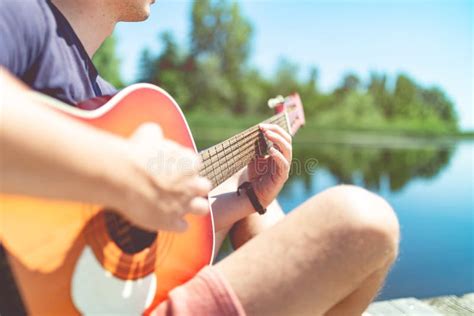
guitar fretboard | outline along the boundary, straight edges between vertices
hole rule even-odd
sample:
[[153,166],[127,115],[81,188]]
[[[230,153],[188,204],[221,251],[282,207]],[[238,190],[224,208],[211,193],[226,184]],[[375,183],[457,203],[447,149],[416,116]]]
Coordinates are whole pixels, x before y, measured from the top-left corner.
[[[200,152],[203,164],[199,173],[201,176],[206,177],[212,182],[212,187],[215,188],[233,175],[245,166],[249,164],[252,159],[256,157],[265,155],[271,143],[265,138],[257,125],[248,129],[218,144]],[[261,123],[280,125],[286,132],[290,132],[288,124],[288,119],[285,112],[275,115]]]

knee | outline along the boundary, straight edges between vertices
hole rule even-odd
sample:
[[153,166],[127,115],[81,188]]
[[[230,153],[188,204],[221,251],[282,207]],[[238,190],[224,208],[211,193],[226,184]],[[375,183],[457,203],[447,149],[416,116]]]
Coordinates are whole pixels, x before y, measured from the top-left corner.
[[357,241],[365,249],[377,252],[380,258],[387,264],[391,264],[396,258],[398,254],[399,236],[399,224],[395,213],[390,205],[381,197],[362,188],[350,185],[340,185],[325,191],[322,195],[325,205],[330,205],[332,216],[336,216],[333,222],[337,222],[336,229],[339,232],[353,243]]

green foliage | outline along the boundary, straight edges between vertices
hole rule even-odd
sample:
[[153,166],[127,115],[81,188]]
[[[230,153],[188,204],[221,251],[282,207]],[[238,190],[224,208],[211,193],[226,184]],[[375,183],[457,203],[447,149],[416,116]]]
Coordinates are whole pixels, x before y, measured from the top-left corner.
[[[302,76],[298,65],[290,60],[281,58],[273,75],[269,78],[264,76],[256,69],[249,65],[252,30],[251,24],[243,15],[237,2],[225,0],[202,0],[194,2],[191,14],[191,25],[189,43],[181,48],[170,33],[164,33],[160,38],[163,48],[159,55],[144,49],[140,62],[140,81],[145,81],[161,86],[174,96],[185,111],[192,113],[201,112],[217,114],[254,115],[268,113],[266,103],[269,97],[299,92],[305,105],[305,110],[308,124],[319,128],[377,130],[410,133],[454,133],[458,131],[458,120],[453,104],[439,87],[424,87],[405,74],[399,74],[394,80],[393,87],[387,83],[391,80],[385,74],[371,73],[367,83],[354,73],[348,73],[341,79],[341,84],[332,91],[323,93],[319,89],[317,68],[312,67],[306,75]],[[109,65],[117,60],[110,56],[104,75],[116,68]],[[104,44],[104,49],[114,50]],[[107,77],[119,78],[115,74]],[[112,40],[109,46],[114,46]]]
[[419,104],[417,104],[417,88],[415,84],[411,79],[406,76],[402,74],[397,77],[395,89],[393,96],[393,111],[394,116],[411,117],[414,113],[414,111]]
[[97,52],[93,55],[93,62],[97,69],[101,77],[108,81],[114,86],[119,89],[123,87],[124,85],[120,77],[119,68],[120,70],[120,61],[116,54],[116,40],[114,36],[110,36],[110,37],[106,39]]
[[342,99],[352,92],[357,91],[359,90],[361,85],[361,81],[357,75],[353,73],[350,73],[345,75],[340,86],[341,87],[336,88],[334,92],[334,95],[340,99]]
[[[238,114],[246,111],[246,105],[249,101],[245,93],[247,88],[244,81],[247,60],[249,56],[252,28],[250,24],[241,14],[239,4],[226,1],[216,1],[205,0],[201,1],[195,1],[192,9],[191,50],[190,54],[198,66],[198,81],[205,89],[195,96],[199,103],[206,103],[210,101],[212,105],[225,104]],[[206,67],[210,68],[211,74],[207,71]],[[206,74],[211,76],[201,76]],[[207,96],[211,100],[206,100]]]
[[319,122],[327,126],[332,126],[336,127],[341,126],[348,128],[358,129],[367,126],[380,126],[384,119],[383,115],[379,109],[375,105],[373,96],[366,93],[359,93],[355,91],[350,92],[339,101],[337,105],[338,109],[336,110],[322,112],[319,118]]
[[390,93],[387,88],[387,76],[384,74],[371,73],[369,83],[367,89],[369,93],[373,96],[375,104],[380,108],[386,118],[389,119],[393,116],[393,108],[392,97]]
[[240,8],[236,2],[232,3],[228,1],[219,1],[202,0],[195,1],[192,9],[191,44],[191,55],[196,58],[204,58],[209,55],[214,55],[219,56],[220,69],[232,76],[238,76],[241,72],[249,56],[250,45],[250,41],[252,30],[250,23],[241,15]]

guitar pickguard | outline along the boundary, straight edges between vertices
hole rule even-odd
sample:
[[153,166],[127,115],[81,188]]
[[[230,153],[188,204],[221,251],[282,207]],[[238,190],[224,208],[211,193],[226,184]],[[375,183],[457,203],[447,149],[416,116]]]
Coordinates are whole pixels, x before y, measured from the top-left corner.
[[151,304],[155,295],[157,286],[157,280],[153,273],[145,277],[135,280],[122,280],[114,276],[103,268],[96,258],[91,248],[87,245],[83,250],[77,262],[73,275],[71,286],[71,291],[72,299],[76,308],[84,315],[103,315],[107,314],[112,315],[124,314],[129,315],[140,315]]

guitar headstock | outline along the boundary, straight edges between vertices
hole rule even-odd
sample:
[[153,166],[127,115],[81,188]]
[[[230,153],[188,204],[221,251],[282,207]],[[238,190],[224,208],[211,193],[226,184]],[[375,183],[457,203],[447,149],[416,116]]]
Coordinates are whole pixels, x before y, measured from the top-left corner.
[[298,93],[293,93],[285,98],[281,96],[268,100],[268,105],[270,108],[274,108],[276,113],[286,112],[288,118],[290,129],[291,134],[295,135],[298,129],[305,124],[305,118],[303,106],[301,99]]

